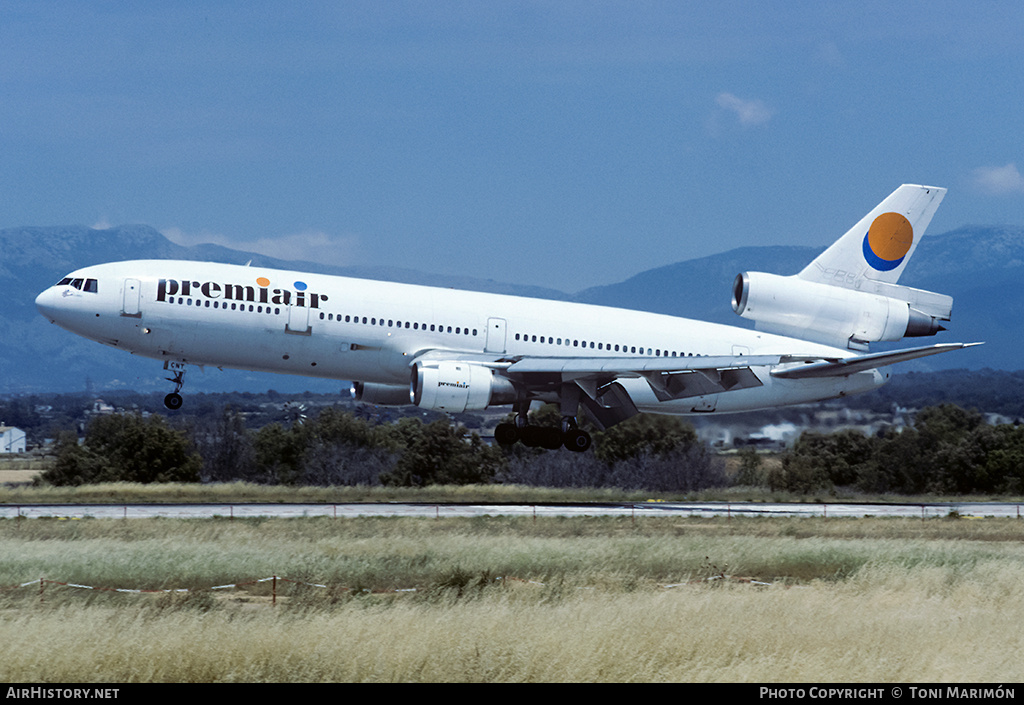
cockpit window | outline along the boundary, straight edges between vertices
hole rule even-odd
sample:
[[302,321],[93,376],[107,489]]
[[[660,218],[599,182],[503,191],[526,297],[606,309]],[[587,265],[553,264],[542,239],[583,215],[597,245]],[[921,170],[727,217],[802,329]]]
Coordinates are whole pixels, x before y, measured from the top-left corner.
[[59,282],[56,286],[70,286],[81,291],[89,293],[98,293],[98,280],[90,278],[88,279],[66,277]]

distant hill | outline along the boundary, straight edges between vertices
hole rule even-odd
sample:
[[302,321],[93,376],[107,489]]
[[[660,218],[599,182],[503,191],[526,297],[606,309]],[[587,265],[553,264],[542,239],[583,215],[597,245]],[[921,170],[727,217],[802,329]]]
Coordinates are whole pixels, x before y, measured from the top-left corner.
[[[271,267],[599,304],[653,311],[735,325],[750,325],[733,314],[730,304],[731,285],[737,272],[751,270],[793,275],[805,266],[820,250],[806,247],[745,247],[717,255],[665,265],[615,283],[571,294],[555,290],[467,277],[450,277],[390,267],[334,267],[312,262],[286,261],[214,245],[178,246],[147,225],[128,225],[98,231],[84,226],[11,228],[0,230],[0,290],[3,302],[0,319],[0,393],[84,390],[88,381],[97,389],[132,389],[143,391],[166,388],[159,362],[136,358],[81,339],[45,322],[35,311],[34,296],[75,268],[103,262],[131,259],[159,258],[213,261]],[[955,302],[950,331],[919,342],[986,341],[980,348],[930,358],[897,368],[923,371],[956,368],[1024,369],[1018,358],[1024,336],[1017,313],[1024,310],[1024,292],[1019,285],[1024,268],[1024,228],[1015,226],[970,226],[926,238],[900,283],[953,295]],[[206,370],[204,375],[192,371],[186,378],[186,391],[255,391],[260,390],[338,392],[338,382],[236,371]]]
[[743,321],[733,313],[730,302],[733,280],[742,271],[752,270],[778,274],[795,274],[821,251],[804,247],[767,246],[763,247],[745,247],[706,257],[674,263],[642,272],[620,283],[586,289],[575,295],[574,299],[582,302],[644,310],[735,325],[744,325]]

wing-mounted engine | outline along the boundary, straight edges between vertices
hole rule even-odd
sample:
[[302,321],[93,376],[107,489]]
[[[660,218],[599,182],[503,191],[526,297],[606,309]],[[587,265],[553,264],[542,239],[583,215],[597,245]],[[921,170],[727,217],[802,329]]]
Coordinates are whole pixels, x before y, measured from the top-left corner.
[[759,272],[743,272],[734,281],[732,302],[733,310],[742,317],[755,321],[758,330],[864,351],[870,342],[899,340],[905,337],[931,336],[945,329],[940,322],[950,320],[953,299],[945,295],[865,278],[857,282],[857,289],[829,285],[792,276],[787,277]]
[[442,360],[417,362],[412,366],[410,390],[413,401],[418,407],[451,412],[460,412],[468,410],[483,410],[489,406],[513,403],[516,399],[516,390],[510,380],[491,367],[471,362]]

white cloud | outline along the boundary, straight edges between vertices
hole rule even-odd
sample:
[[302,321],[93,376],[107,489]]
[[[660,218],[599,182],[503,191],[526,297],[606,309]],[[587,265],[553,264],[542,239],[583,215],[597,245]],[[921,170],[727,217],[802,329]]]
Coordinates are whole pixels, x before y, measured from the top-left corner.
[[765,123],[774,115],[774,111],[767,107],[762,101],[754,99],[750,100],[744,100],[730,93],[722,92],[716,98],[716,103],[719,107],[734,113],[742,126],[749,127]]
[[239,247],[239,244],[228,240],[225,236],[204,231],[199,233],[189,233],[177,227],[168,227],[160,230],[161,234],[176,244],[186,247],[202,244],[215,244],[230,247]]
[[1001,167],[982,167],[972,170],[972,181],[977,188],[990,195],[1003,195],[1024,193],[1024,178],[1013,162]]
[[833,41],[830,40],[819,43],[816,54],[818,59],[827,66],[834,68],[841,68],[847,65],[846,60],[838,45]]
[[356,236],[333,237],[321,231],[305,231],[279,237],[258,239],[244,244],[248,248],[273,257],[288,260],[302,260],[339,265],[352,264],[357,242]]
[[230,248],[263,254],[268,256],[286,260],[300,260],[318,262],[335,265],[348,265],[354,263],[354,255],[358,247],[358,238],[354,236],[333,237],[324,232],[312,230],[276,237],[266,237],[253,240],[242,241],[232,240],[221,234],[205,232],[195,233],[187,233],[179,228],[172,227],[161,230],[162,234],[174,243],[184,246],[190,246],[202,244],[214,244]]

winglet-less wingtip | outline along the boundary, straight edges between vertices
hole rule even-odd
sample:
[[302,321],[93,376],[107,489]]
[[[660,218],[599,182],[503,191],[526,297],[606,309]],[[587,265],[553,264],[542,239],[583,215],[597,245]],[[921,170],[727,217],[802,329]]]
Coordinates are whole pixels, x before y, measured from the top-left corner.
[[801,379],[844,376],[901,362],[983,344],[979,342],[973,343],[950,343],[854,356],[838,360],[827,360],[780,369],[772,370],[772,377],[787,379]]

